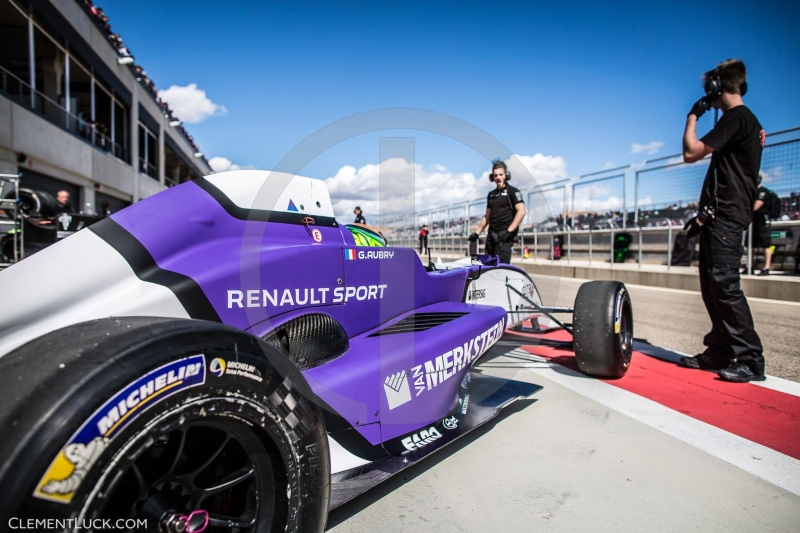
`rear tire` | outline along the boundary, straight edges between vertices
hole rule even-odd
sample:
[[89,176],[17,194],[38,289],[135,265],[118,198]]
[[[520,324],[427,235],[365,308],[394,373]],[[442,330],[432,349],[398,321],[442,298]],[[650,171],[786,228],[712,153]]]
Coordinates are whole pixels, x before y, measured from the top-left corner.
[[153,318],[102,319],[72,326],[38,338],[0,359],[0,387],[6,400],[1,406],[0,481],[5,496],[0,503],[0,521],[12,519],[76,519],[78,524],[98,524],[97,520],[144,519],[147,526],[123,524],[138,531],[173,531],[176,526],[167,524],[194,511],[208,512],[210,531],[324,531],[331,484],[326,432],[320,412],[300,391],[303,377],[277,360],[283,356],[258,339],[233,328],[203,321]]
[[629,368],[633,349],[633,321],[631,300],[624,284],[617,281],[591,281],[582,285],[576,297],[573,324],[574,349],[579,369],[587,375],[604,378],[622,378]]

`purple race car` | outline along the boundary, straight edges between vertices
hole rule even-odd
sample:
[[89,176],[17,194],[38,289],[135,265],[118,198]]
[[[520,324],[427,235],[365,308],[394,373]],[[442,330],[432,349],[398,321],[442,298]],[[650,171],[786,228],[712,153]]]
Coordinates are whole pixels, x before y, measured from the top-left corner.
[[[561,327],[571,332],[580,369],[590,375],[621,378],[630,363],[633,329],[630,299],[621,282],[590,282],[581,287],[575,309],[544,307],[532,279],[522,270],[485,256],[444,265],[424,265],[413,249],[387,246],[383,236],[366,226],[340,226],[323,181],[273,172],[238,171],[217,174],[175,187],[133,205],[0,273],[0,288],[7,302],[0,310],[0,422],[4,434],[0,445],[0,521],[56,518],[65,530],[90,530],[103,520],[127,520],[124,527],[150,531],[323,531],[329,511],[495,416],[502,407],[539,389],[534,385],[487,376],[470,369],[509,328],[538,332]],[[574,311],[573,324],[565,324],[552,315]]]

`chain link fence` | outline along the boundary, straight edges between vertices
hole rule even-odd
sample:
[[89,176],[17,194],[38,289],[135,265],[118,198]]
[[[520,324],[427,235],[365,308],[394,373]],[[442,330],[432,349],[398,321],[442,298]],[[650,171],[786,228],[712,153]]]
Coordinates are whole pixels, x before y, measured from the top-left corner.
[[[527,210],[514,251],[522,258],[571,261],[634,262],[644,264],[688,265],[696,262],[694,243],[689,251],[678,249],[685,224],[696,213],[700,191],[711,157],[693,164],[685,164],[680,153],[622,167],[608,169],[522,191]],[[772,236],[775,252],[773,264],[777,270],[794,268],[796,264],[794,257],[800,237],[800,127],[767,134],[761,162],[762,184],[777,194],[781,201],[781,215],[772,224]],[[432,254],[442,253],[462,256],[466,254],[468,235],[476,230],[486,210],[486,198],[477,198],[468,202],[433,208],[428,211],[388,218],[379,224],[393,245],[415,247],[423,224],[428,223],[429,243]],[[751,272],[761,259],[761,255],[749,249],[747,266]]]

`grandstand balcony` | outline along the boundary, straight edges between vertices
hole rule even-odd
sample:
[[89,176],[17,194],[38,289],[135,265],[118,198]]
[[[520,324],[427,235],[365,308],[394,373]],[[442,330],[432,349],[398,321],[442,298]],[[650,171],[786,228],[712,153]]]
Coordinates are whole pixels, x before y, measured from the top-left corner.
[[0,0],[0,174],[22,174],[22,186],[54,193],[63,188],[72,194],[71,203],[82,211],[97,211],[102,200],[109,202],[115,210],[171,186],[212,172],[205,158],[195,156],[199,151],[183,128],[158,100],[153,84],[145,76],[119,38],[105,27],[92,6],[82,0]]

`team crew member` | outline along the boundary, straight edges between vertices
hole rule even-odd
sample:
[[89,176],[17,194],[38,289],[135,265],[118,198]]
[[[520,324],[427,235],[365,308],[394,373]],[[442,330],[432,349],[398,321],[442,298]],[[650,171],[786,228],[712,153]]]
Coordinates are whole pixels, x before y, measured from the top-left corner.
[[356,206],[354,210],[354,214],[356,215],[356,217],[353,223],[366,224],[365,218],[363,217],[361,208],[357,206]]
[[760,248],[764,250],[765,265],[758,276],[769,276],[772,257],[770,219],[770,204],[773,193],[761,184],[762,177],[759,173],[758,183],[757,198],[754,207],[752,246],[755,250]]
[[67,213],[74,213],[75,211],[70,202],[70,195],[68,191],[64,190],[60,190],[57,194],[57,199],[58,205],[56,208],[56,214]]
[[[747,90],[745,65],[740,60],[727,60],[704,74],[706,96],[695,103],[687,118],[683,142],[684,162],[693,163],[712,153],[712,157],[701,192],[698,216],[688,222],[689,235],[700,234],[699,272],[702,297],[712,323],[712,329],[704,338],[705,351],[697,356],[681,358],[680,365],[692,368],[717,370],[723,380],[738,382],[765,380],[762,345],[754,327],[751,311],[740,287],[739,266],[743,251],[742,241],[743,233],[751,222],[757,193],[757,182],[765,134],[755,115],[743,104],[742,97]],[[697,140],[696,128],[697,120],[710,107],[722,110],[723,114],[718,124],[703,139]]]
[[494,160],[490,180],[496,184],[496,188],[488,194],[486,212],[479,225],[476,232],[469,236],[470,241],[476,241],[480,233],[488,226],[489,230],[485,249],[487,255],[499,255],[501,263],[511,263],[511,258],[513,242],[526,211],[521,192],[507,183],[511,178],[505,163],[499,160]]

